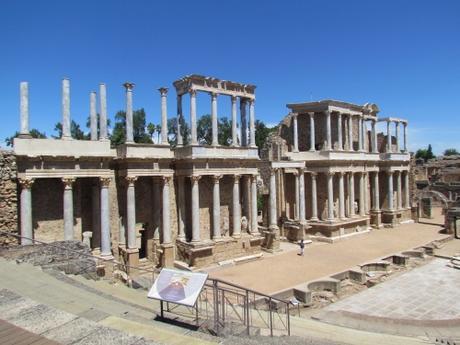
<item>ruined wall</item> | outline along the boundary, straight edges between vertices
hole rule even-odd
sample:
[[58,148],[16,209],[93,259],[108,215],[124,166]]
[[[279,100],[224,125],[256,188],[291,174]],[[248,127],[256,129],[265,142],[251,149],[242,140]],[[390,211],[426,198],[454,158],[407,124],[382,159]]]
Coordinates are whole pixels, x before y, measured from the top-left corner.
[[[16,181],[17,169],[15,156],[10,151],[0,150],[0,230],[3,231],[16,232],[18,228],[18,190]],[[0,237],[0,246],[14,243],[18,243],[11,237],[7,238],[5,237]]]

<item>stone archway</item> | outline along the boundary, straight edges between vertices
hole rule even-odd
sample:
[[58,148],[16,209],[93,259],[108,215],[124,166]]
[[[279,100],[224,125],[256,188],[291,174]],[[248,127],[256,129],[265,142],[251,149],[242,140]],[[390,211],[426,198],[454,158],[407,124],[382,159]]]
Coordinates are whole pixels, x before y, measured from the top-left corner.
[[418,191],[415,196],[413,200],[417,203],[419,211],[419,217],[427,218],[431,218],[431,214],[432,214],[431,210],[432,206],[431,202],[424,202],[424,200],[436,200],[442,205],[443,213],[444,215],[449,207],[449,201],[445,195],[438,191],[431,190],[425,189],[426,190]]

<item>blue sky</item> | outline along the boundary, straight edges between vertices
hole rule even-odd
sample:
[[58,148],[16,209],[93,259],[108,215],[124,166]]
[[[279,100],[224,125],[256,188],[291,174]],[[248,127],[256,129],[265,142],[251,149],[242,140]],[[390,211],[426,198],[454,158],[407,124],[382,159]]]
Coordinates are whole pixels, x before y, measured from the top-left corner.
[[[124,90],[121,85],[125,81],[134,81],[134,108],[145,107],[150,122],[158,123],[160,110],[158,86],[170,87],[168,102],[169,114],[175,114],[175,95],[172,82],[184,75],[194,73],[214,76],[224,79],[256,84],[256,116],[267,123],[278,123],[287,112],[286,103],[325,99],[337,99],[360,104],[372,101],[380,106],[382,116],[404,117],[409,120],[409,147],[413,150],[431,143],[436,154],[451,146],[460,149],[460,1],[158,1],[0,1],[0,120],[0,142],[19,128],[19,81],[29,81],[31,126],[52,135],[54,124],[60,120],[60,83],[63,76],[71,79],[71,116],[83,126],[89,113],[89,92],[97,89],[99,82],[107,83],[109,116],[113,118],[116,111],[124,108]],[[210,101],[208,95],[198,97],[198,114],[210,113]],[[218,100],[220,116],[229,116],[230,102],[224,96]],[[185,99],[184,110],[189,110]]]

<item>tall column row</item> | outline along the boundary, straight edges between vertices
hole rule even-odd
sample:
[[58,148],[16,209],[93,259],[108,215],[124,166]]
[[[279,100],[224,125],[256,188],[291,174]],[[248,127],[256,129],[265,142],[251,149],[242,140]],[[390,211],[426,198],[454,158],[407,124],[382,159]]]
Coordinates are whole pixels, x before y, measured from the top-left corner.
[[[395,153],[403,152],[407,152],[407,121],[403,120],[396,120],[386,119],[387,131],[387,141],[386,152],[392,153],[393,149],[392,140],[392,136],[391,123],[395,123]],[[401,122],[403,126],[403,146],[401,151],[400,134],[400,126]]]

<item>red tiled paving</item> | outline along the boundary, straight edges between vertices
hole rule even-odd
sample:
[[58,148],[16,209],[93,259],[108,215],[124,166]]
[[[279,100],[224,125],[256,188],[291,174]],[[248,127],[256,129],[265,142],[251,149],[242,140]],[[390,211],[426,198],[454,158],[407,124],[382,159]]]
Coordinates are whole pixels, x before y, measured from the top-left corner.
[[22,328],[16,326],[6,321],[0,319],[0,344],[3,345],[53,345],[57,345],[60,344],[56,342],[30,332]]

